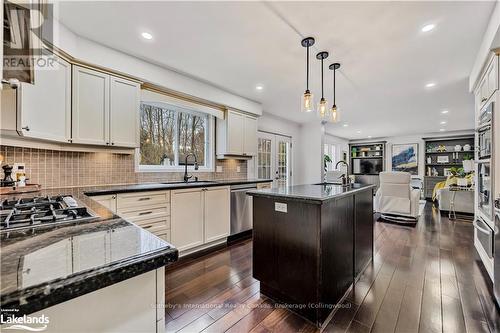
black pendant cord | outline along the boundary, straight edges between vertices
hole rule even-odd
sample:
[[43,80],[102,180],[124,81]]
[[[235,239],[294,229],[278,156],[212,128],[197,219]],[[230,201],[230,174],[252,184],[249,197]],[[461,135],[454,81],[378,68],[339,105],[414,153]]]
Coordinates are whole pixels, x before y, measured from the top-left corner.
[[334,70],[333,81],[333,104],[335,107],[336,103],[336,69]]
[[307,54],[306,59],[307,57],[306,64],[306,91],[309,91],[309,84],[308,86],[309,80],[309,46],[307,46]]
[[324,97],[324,73],[323,75],[324,71],[324,68],[323,64],[324,60],[322,57],[321,62],[321,80],[322,96],[321,98],[323,101]]

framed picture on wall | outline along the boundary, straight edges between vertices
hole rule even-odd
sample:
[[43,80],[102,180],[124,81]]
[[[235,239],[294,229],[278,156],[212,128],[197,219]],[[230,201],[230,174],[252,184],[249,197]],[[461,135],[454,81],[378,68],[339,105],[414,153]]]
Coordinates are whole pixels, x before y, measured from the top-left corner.
[[410,144],[393,144],[391,157],[392,161],[392,171],[401,171],[408,172],[413,175],[418,175],[418,143],[412,143]]

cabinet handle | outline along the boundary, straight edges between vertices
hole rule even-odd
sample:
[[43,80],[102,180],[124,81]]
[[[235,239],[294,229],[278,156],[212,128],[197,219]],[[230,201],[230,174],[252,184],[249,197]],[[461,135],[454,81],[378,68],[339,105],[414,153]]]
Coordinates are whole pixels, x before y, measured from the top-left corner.
[[114,195],[110,197],[113,199],[116,199],[116,195]]
[[145,215],[152,214],[152,211],[149,211],[145,212],[141,212],[137,215]]
[[112,142],[111,145],[114,145],[114,142]]
[[153,227],[152,225],[145,225],[147,226],[142,226],[143,229],[149,229]]
[[29,126],[26,126],[22,127],[23,130],[30,131],[30,130]]
[[152,198],[148,197],[143,197],[138,199],[140,200],[138,201],[142,201],[149,200]]
[[72,143],[74,141],[72,139],[68,139],[68,142]]
[[481,103],[486,101],[488,99],[484,97],[481,99]]
[[106,142],[106,145],[109,145],[109,142]]

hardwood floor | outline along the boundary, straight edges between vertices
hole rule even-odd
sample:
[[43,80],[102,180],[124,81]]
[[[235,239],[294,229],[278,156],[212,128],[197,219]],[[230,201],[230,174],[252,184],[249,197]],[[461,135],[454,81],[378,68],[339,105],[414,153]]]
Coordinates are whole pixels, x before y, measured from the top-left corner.
[[[415,228],[377,222],[375,228],[375,255],[372,264],[367,267],[324,331],[332,332],[500,332],[500,316],[493,302],[491,286],[474,249],[472,223],[450,221],[428,203],[424,214]],[[185,332],[314,332],[318,331],[313,325],[259,293],[259,282],[252,278],[252,242],[249,240],[166,271],[166,330]]]

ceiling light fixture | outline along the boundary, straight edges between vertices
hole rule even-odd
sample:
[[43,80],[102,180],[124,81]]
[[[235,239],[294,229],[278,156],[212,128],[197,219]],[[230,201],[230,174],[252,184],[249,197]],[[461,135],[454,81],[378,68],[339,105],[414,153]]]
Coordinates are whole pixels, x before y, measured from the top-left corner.
[[152,34],[151,34],[147,32],[142,32],[141,35],[144,39],[151,40],[153,38]]
[[360,134],[361,134],[361,130],[359,130],[355,133]]
[[448,114],[449,112],[449,110],[444,110],[440,112],[443,114]]
[[257,85],[255,88],[255,89],[261,91],[259,90],[263,90],[264,87],[261,85]]
[[307,49],[306,64],[306,89],[304,93],[302,98],[301,109],[302,112],[312,112],[314,107],[314,97],[309,90],[309,48],[314,45],[315,41],[313,37],[308,37],[301,40],[301,45]]
[[343,124],[343,127],[348,127],[350,125],[346,124]]
[[329,70],[333,70],[333,104],[330,112],[331,114],[331,119],[333,123],[334,123],[338,122],[340,117],[336,104],[336,70],[341,67],[340,63],[334,63],[329,66]]
[[442,125],[444,125],[448,122],[444,121],[441,121],[440,124]]
[[425,86],[426,88],[430,88],[435,87],[436,84],[433,82],[429,82],[431,83],[427,83]]
[[440,132],[444,132],[445,130],[446,129],[442,128],[441,127]]
[[329,112],[326,99],[324,97],[324,60],[329,56],[328,52],[324,51],[317,53],[316,58],[321,61],[321,98],[319,103],[318,104],[318,115],[321,120],[329,121]]
[[371,139],[372,137],[370,134],[367,138]]
[[435,24],[428,24],[424,26],[423,26],[421,30],[423,32],[428,32],[434,29],[435,28]]

